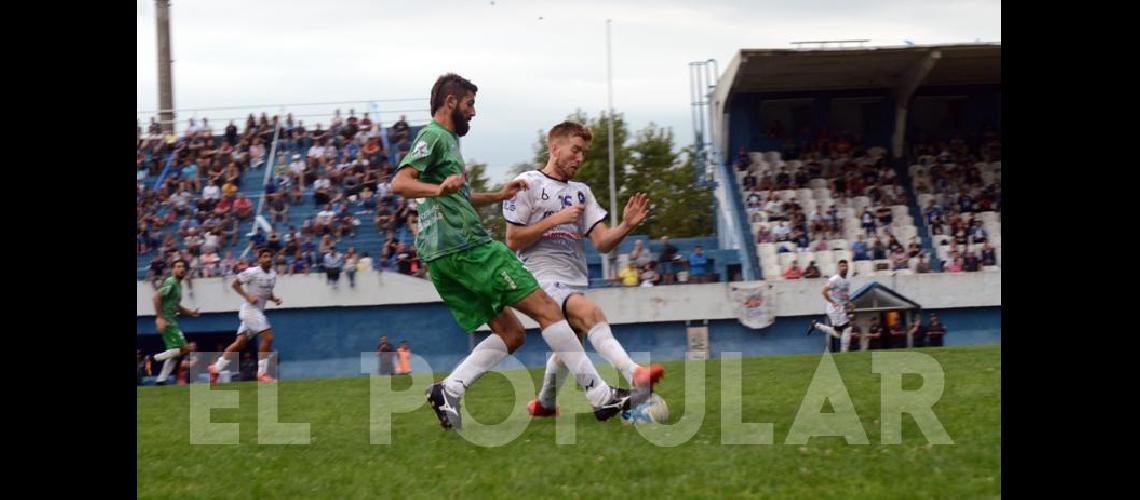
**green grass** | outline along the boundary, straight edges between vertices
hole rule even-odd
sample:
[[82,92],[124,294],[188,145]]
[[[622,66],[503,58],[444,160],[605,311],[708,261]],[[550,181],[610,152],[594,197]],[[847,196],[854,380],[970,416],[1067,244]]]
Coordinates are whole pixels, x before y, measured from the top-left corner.
[[[373,445],[369,438],[369,381],[368,377],[279,383],[279,421],[310,423],[310,445],[258,445],[257,384],[241,383],[221,387],[240,394],[240,408],[212,410],[212,422],[240,422],[240,445],[191,445],[188,386],[138,388],[137,393],[137,494],[141,497],[422,497],[598,497],[603,496],[863,498],[998,497],[1001,493],[1001,346],[921,349],[938,360],[945,371],[945,391],[933,410],[956,444],[930,445],[909,414],[903,416],[902,445],[880,444],[880,375],[871,372],[870,353],[853,353],[834,357],[871,445],[848,445],[842,437],[814,437],[805,445],[783,444],[821,358],[817,355],[744,358],[743,363],[743,421],[774,424],[774,445],[721,445],[720,361],[705,363],[706,404],[703,424],[691,439],[677,447],[658,447],[616,418],[603,424],[584,414],[576,419],[576,444],[556,445],[553,419],[534,420],[518,438],[501,447],[480,447],[451,432],[442,431],[426,404],[413,412],[393,416],[393,445]],[[512,409],[514,391],[502,374],[489,373],[469,390],[463,403],[479,421],[488,424],[504,420]],[[686,362],[670,362],[666,379],[657,388],[671,408],[671,422],[676,422],[684,412]],[[560,400],[564,411],[586,407],[582,393],[565,390]],[[422,388],[406,378],[393,383],[397,390],[407,388],[422,399]],[[905,390],[917,388],[917,377],[903,377]],[[542,370],[529,371],[537,386]],[[602,372],[613,381],[612,369]]]

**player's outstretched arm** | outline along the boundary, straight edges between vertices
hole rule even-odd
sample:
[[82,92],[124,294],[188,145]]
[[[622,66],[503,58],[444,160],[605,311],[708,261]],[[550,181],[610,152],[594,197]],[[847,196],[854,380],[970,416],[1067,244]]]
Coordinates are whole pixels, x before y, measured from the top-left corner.
[[492,193],[472,193],[470,198],[473,205],[477,207],[500,202],[514,197],[517,192],[528,189],[528,186],[525,180],[517,179],[505,184],[500,191]]
[[603,253],[608,253],[618,246],[625,237],[648,217],[648,196],[643,193],[637,193],[628,200],[623,215],[623,221],[612,229],[604,223],[600,223],[590,234],[591,240],[598,252]]
[[449,177],[439,184],[432,184],[419,181],[420,172],[414,168],[401,167],[396,173],[391,184],[391,192],[406,198],[426,198],[443,196],[457,192],[462,188],[464,182],[462,176],[453,176]]
[[180,305],[179,304],[180,314],[183,315],[197,317],[200,315],[199,309],[197,308],[193,309],[189,309]]
[[163,316],[162,300],[165,287],[154,294],[153,301],[156,317],[156,326],[159,333],[162,333],[166,327],[166,322]]

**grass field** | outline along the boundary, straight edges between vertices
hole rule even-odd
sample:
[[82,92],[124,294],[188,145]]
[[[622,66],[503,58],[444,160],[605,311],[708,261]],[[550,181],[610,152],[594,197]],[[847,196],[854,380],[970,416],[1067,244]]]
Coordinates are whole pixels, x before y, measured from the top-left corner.
[[[212,422],[240,422],[240,445],[190,445],[189,386],[137,388],[137,494],[141,497],[470,497],[590,497],[611,496],[718,497],[724,496],[826,498],[1000,497],[1001,491],[1001,346],[921,349],[938,359],[945,372],[945,391],[933,410],[956,444],[931,446],[910,416],[903,415],[903,444],[880,444],[880,375],[872,373],[870,353],[851,353],[834,358],[871,444],[850,446],[842,437],[814,437],[805,445],[783,444],[820,360],[820,355],[744,358],[743,363],[743,422],[774,423],[774,445],[722,445],[719,360],[705,362],[706,403],[703,424],[691,439],[677,447],[658,447],[616,418],[603,424],[583,415],[576,420],[576,444],[557,445],[553,419],[534,420],[518,438],[501,447],[481,447],[440,428],[426,404],[411,413],[393,415],[392,445],[369,444],[369,379],[365,377],[279,383],[279,421],[310,423],[310,445],[258,445],[257,384],[239,383],[220,387],[240,394],[240,408],[212,410]],[[470,389],[463,403],[484,424],[503,421],[512,410],[514,391],[504,375],[491,372]],[[686,362],[670,362],[658,392],[669,402],[672,423],[683,416]],[[581,392],[563,390],[563,411],[586,406]],[[392,384],[398,389],[408,388],[422,399],[423,388],[405,378]],[[904,388],[911,390],[920,383],[904,376]],[[537,386],[542,370],[529,371]]]

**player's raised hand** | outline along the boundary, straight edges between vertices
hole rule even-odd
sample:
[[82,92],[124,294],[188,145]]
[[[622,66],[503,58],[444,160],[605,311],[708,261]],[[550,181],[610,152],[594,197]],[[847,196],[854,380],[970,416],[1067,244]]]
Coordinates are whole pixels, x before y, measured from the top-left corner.
[[623,221],[627,222],[630,226],[636,226],[642,223],[647,218],[649,207],[648,196],[644,193],[637,193],[628,200],[623,213]]
[[194,308],[190,313],[191,316],[194,317],[199,317],[200,315],[200,309],[198,308]]
[[443,196],[459,192],[464,184],[464,178],[460,175],[454,175],[448,177],[439,185],[438,189],[437,196]]
[[557,212],[550,217],[556,225],[567,224],[573,224],[578,223],[585,208],[581,205],[573,205]]
[[501,200],[505,200],[513,198],[520,190],[529,190],[529,187],[525,180],[517,179],[505,184],[500,191]]
[[272,300],[274,301],[276,305],[280,306],[283,302],[283,300],[279,297],[274,296]]

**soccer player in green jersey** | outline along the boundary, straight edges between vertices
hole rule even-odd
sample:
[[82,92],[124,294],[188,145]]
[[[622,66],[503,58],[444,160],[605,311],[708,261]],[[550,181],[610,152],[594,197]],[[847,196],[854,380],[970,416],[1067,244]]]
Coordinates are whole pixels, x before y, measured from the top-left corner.
[[598,420],[607,420],[649,395],[640,393],[635,397],[627,389],[610,387],[598,374],[556,302],[540,288],[537,281],[512,251],[501,242],[493,240],[481,222],[475,208],[509,199],[526,186],[525,181],[512,181],[496,193],[473,193],[465,178],[459,139],[469,131],[470,121],[475,115],[476,86],[458,74],[447,74],[438,78],[432,89],[430,98],[433,121],[418,132],[409,152],[400,163],[391,187],[393,193],[409,198],[419,198],[420,223],[415,242],[420,257],[425,263],[435,287],[461,327],[469,333],[486,323],[493,333],[480,343],[443,382],[434,384],[426,390],[426,395],[443,428],[461,429],[460,399],[470,385],[525,343],[525,329],[511,309],[517,309],[538,322],[544,340],[559,356],[584,390]]
[[193,345],[187,343],[177,321],[178,315],[200,316],[197,308],[191,310],[180,306],[181,294],[181,282],[185,277],[188,265],[185,260],[176,260],[173,266],[171,276],[167,277],[153,297],[156,315],[156,328],[162,337],[167,350],[154,356],[154,360],[163,361],[163,366],[156,380],[156,385],[165,385],[168,378],[178,363],[178,358],[193,351]]

